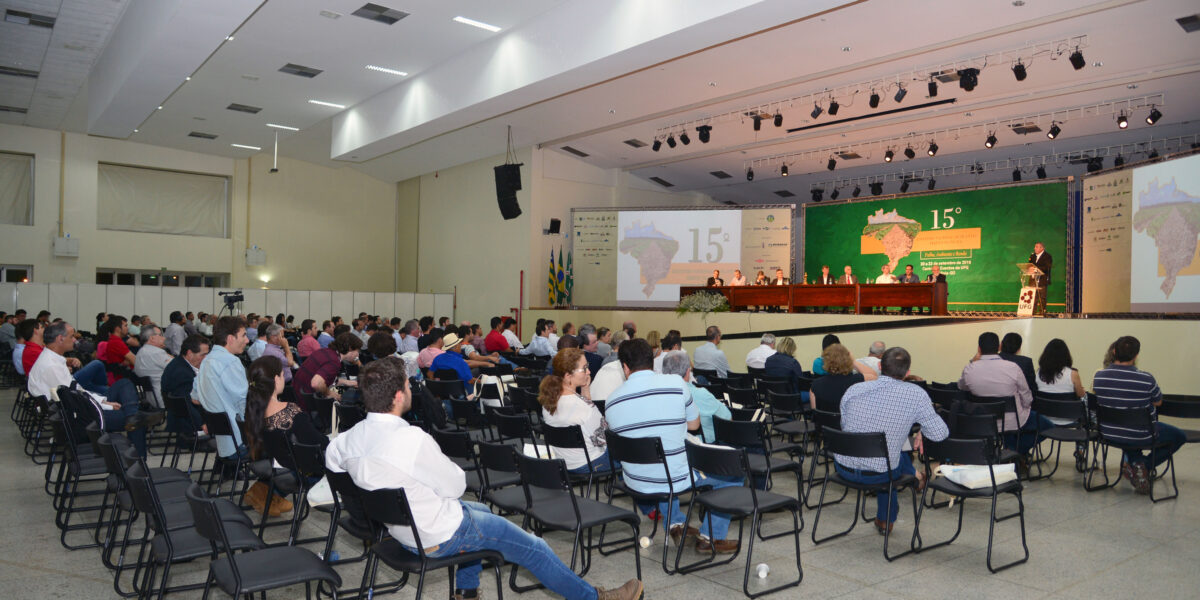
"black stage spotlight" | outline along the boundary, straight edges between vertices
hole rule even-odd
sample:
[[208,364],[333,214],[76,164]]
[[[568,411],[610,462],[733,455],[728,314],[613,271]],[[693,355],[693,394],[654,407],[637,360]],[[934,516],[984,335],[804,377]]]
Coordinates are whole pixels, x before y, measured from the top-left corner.
[[754,172],[752,167],[747,169],[746,176],[747,181],[753,181],[754,177]]
[[989,134],[985,141],[985,147],[989,149],[994,147],[998,141],[994,133],[989,133]]
[[1078,48],[1069,56],[1069,61],[1075,70],[1082,70],[1086,64],[1086,62],[1082,53]]
[[1062,130],[1057,123],[1053,123],[1051,127],[1046,134],[1049,139],[1054,139],[1059,136]]
[[1117,118],[1117,124],[1120,129],[1126,129],[1128,126],[1128,120],[1126,115],[1124,111],[1122,111]]
[[828,161],[826,166],[828,170],[833,171],[836,167],[837,163],[836,159],[831,156]]
[[773,118],[773,125],[776,127],[781,127],[783,123],[783,118],[781,113],[777,113]]
[[968,68],[966,69],[958,70],[959,80],[960,87],[965,91],[971,92],[977,86],[978,82],[979,69],[975,68]]
[[819,105],[815,104],[814,103],[814,107],[810,114],[811,118],[815,119],[819,117],[823,110]]
[[1015,65],[1012,66],[1012,71],[1017,81],[1023,81],[1027,78],[1027,73],[1026,66],[1022,62],[1018,61]]
[[899,103],[902,102],[908,91],[903,87],[899,87],[898,91],[895,93],[894,98],[895,102]]
[[932,80],[928,83],[928,97],[936,97],[938,94],[938,86],[936,81]]
[[1092,157],[1087,161],[1086,171],[1089,173],[1095,172],[1103,169],[1103,157]]
[[889,149],[885,152],[884,158],[885,162],[889,163],[893,161],[894,155],[894,154],[893,150]]
[[869,106],[872,108],[877,108],[880,103],[880,97],[878,93],[873,92],[869,98]]
[[830,99],[828,109],[828,114],[832,116],[837,114],[840,107],[836,100]]
[[690,144],[690,138],[686,132],[681,133],[679,140],[682,144],[686,145]]
[[1162,113],[1155,107],[1152,108],[1146,119],[1147,124],[1153,125],[1162,117]]
[[927,150],[927,154],[931,157],[935,156],[938,150],[938,146],[935,142],[931,142]]
[[936,186],[936,179],[931,178],[928,183],[927,188],[929,190],[934,190]]
[[840,190],[836,188],[835,187],[831,193],[830,198],[832,200],[837,200],[840,195]]
[[904,155],[909,159],[913,159],[915,156],[915,152],[911,146],[908,146],[904,151]]
[[860,196],[861,192],[861,187],[857,185],[856,185],[854,189],[852,191],[852,197],[856,198]]
[[662,146],[662,142],[661,140],[656,138],[653,142],[652,146],[652,150],[655,152],[661,151],[660,150]]
[[871,193],[874,195],[878,195],[882,194],[883,182],[870,182]]
[[699,140],[703,143],[707,144],[710,140],[710,135],[712,127],[708,125],[704,125],[696,128],[698,134]]
[[761,126],[762,118],[759,114],[752,117],[753,125],[753,131],[757,131],[761,130]]
[[1149,154],[1147,158],[1150,159],[1157,159],[1159,156],[1157,149],[1152,149],[1151,153]]
[[1038,179],[1046,179],[1046,171],[1044,165],[1040,165],[1036,170],[1036,174]]
[[900,192],[903,193],[907,192],[909,188],[909,180],[905,179],[902,183],[900,187]]
[[785,164],[781,166],[780,170],[781,176],[785,177],[789,176],[789,170],[788,166]]
[[1012,180],[1015,182],[1019,182],[1022,178],[1022,174],[1019,168],[1014,170],[1012,173]]
[[1114,160],[1114,167],[1118,167],[1118,168],[1123,166],[1125,162],[1125,160],[1122,155],[1118,155]]
[[823,189],[818,188],[814,188],[811,192],[811,197],[813,202],[821,202],[823,199]]
[[673,134],[668,136],[667,140],[666,140],[668,147],[673,148],[675,148],[677,144]]

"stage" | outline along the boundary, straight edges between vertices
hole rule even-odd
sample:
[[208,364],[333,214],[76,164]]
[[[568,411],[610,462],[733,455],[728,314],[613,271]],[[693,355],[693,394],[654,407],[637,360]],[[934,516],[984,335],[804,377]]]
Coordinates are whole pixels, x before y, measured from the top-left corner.
[[702,343],[706,326],[717,325],[725,337],[721,345],[734,371],[744,371],[744,357],[757,343],[764,332],[795,339],[797,346],[796,357],[807,370],[820,351],[821,338],[828,333],[835,333],[857,358],[863,356],[872,342],[879,340],[908,349],[913,356],[912,371],[930,381],[957,381],[962,369],[976,352],[978,335],[985,331],[1020,333],[1025,340],[1022,353],[1036,361],[1047,341],[1057,337],[1067,342],[1086,388],[1090,389],[1092,374],[1100,368],[1103,355],[1110,343],[1122,335],[1135,335],[1143,345],[1138,366],[1154,374],[1165,393],[1200,394],[1200,369],[1196,369],[1195,340],[1200,340],[1200,320],[1156,320],[1117,318],[1018,318],[1014,316],[964,316],[878,315],[742,312],[678,314],[670,310],[625,310],[528,308],[522,312],[521,340],[529,340],[538,318],[554,319],[560,329],[567,322],[619,329],[624,321],[635,321],[639,338],[656,329],[662,334],[677,328],[684,337],[684,348],[690,351]]

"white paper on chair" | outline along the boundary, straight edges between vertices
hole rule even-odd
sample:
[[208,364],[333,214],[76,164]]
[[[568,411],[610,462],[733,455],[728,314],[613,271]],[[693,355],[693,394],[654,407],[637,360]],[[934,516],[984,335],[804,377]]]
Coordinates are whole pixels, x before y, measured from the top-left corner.
[[[989,467],[985,465],[940,465],[935,472],[935,476],[943,476],[952,482],[970,489],[978,489],[992,486],[992,478],[989,474]],[[1015,465],[1011,463],[1006,463],[992,466],[996,485],[1000,485],[1017,479]]]
[[554,453],[550,447],[544,444],[538,444],[535,449],[535,444],[526,442],[523,448],[523,454],[528,457],[535,458],[547,458],[551,459],[558,458]]

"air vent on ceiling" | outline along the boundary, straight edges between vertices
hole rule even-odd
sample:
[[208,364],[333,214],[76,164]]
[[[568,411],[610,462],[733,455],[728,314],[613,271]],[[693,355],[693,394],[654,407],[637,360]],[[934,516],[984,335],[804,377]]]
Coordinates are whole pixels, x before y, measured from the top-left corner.
[[335,20],[341,17],[342,14],[334,11],[328,10],[319,11],[320,16],[331,19]]
[[0,65],[0,75],[6,75],[31,78],[38,78],[40,72],[36,71]]
[[279,71],[286,73],[308,78],[313,78],[323,72],[323,70],[296,64],[288,63],[279,69]]
[[589,154],[577,149],[570,146],[563,146],[561,149],[574,155],[581,157],[586,157],[590,156]]
[[782,198],[787,198],[796,196],[795,194],[787,190],[779,190],[774,192],[774,194]]
[[1190,33],[1200,30],[1200,14],[1194,14],[1192,15],[1176,19],[1177,23],[1183,28],[1185,32]]
[[859,159],[863,157],[856,152],[852,150],[848,150],[844,151],[840,151],[835,154],[842,159],[846,160],[855,159]]
[[718,179],[727,179],[733,176],[724,171],[719,170],[717,171],[710,172],[710,176],[711,175]]
[[262,108],[253,106],[240,104],[236,103],[232,103],[227,106],[228,111],[230,110],[252,114],[256,114],[262,110]]
[[654,182],[665,187],[673,187],[673,184],[659,177],[650,177],[649,179]]
[[53,28],[57,18],[17,10],[7,9],[5,12],[5,21],[11,23],[29,25],[46,28]]
[[1014,123],[1010,125],[1011,130],[1015,133],[1023,135],[1042,131],[1038,124],[1033,122],[1027,122],[1025,123]]
[[942,83],[949,83],[958,81],[960,78],[958,70],[952,68],[930,73],[931,77]]
[[647,146],[646,142],[636,139],[630,139],[622,142],[634,148],[639,148]]
[[391,25],[408,16],[409,13],[372,3],[368,3],[351,13],[355,16],[358,16],[366,19]]
[[198,138],[210,140],[216,139],[218,136],[215,134],[193,131],[188,134],[189,137],[193,137]]
[[0,112],[6,112],[20,114],[27,114],[27,109],[19,107],[12,106],[0,105]]

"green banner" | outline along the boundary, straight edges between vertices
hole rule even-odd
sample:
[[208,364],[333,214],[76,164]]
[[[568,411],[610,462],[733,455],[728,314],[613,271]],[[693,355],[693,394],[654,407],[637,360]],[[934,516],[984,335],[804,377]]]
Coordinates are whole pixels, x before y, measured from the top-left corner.
[[806,204],[804,216],[804,274],[811,283],[820,277],[822,265],[829,265],[831,274],[839,278],[848,264],[860,283],[871,283],[882,274],[882,265],[892,266],[895,276],[902,277],[908,264],[923,281],[937,264],[948,281],[950,311],[1016,311],[1021,278],[1015,264],[1027,261],[1036,242],[1042,242],[1053,259],[1047,306],[1048,313],[1064,311],[1067,264],[1068,189],[1065,181],[1046,184],[1002,187],[949,193],[825,204]]

